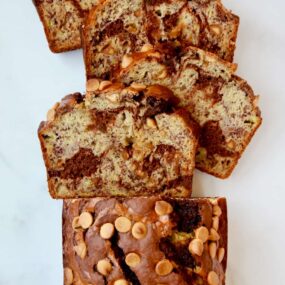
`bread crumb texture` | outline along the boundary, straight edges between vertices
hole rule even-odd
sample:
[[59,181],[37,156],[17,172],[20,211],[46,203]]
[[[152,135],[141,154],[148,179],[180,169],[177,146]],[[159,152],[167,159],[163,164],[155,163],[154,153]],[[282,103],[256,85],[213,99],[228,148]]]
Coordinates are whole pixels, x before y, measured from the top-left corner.
[[158,193],[168,195],[186,196],[190,194],[193,171],[195,164],[195,155],[197,144],[197,134],[193,123],[180,111],[173,111],[171,101],[173,95],[169,96],[165,93],[166,88],[161,90],[160,86],[150,86],[141,92],[131,87],[123,88],[110,84],[105,90],[101,91],[88,92],[85,98],[78,93],[67,97],[56,107],[54,119],[41,124],[39,134],[48,174],[49,186],[51,195],[57,198],[86,197],[108,195],[120,196],[135,195],[142,195],[148,193]]
[[248,144],[250,140],[262,121],[259,108],[257,107],[258,98],[246,81],[234,75],[235,65],[221,60],[216,56],[199,49],[190,47],[185,50],[183,56],[175,57],[170,61],[161,56],[152,56],[152,52],[136,53],[132,54],[133,60],[131,65],[126,68],[122,68],[115,73],[116,79],[126,83],[153,84],[158,83],[171,89],[176,97],[180,100],[180,106],[188,110],[191,117],[199,124],[200,128],[199,148],[196,157],[196,167],[204,171],[219,177],[224,178],[228,177],[234,168],[238,160]]

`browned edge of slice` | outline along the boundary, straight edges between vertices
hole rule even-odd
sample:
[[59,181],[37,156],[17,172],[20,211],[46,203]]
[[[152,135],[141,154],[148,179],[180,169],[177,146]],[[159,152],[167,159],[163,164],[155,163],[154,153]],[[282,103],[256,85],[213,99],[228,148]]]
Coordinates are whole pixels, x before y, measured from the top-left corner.
[[[58,46],[52,39],[50,30],[45,23],[43,7],[41,5],[45,0],[32,0],[33,3],[36,8],[38,14],[43,26],[46,37],[50,50],[54,53],[60,53],[74,50],[82,48],[81,47],[81,42],[76,43],[73,45]],[[74,0],[67,0],[72,3],[75,8],[77,8],[78,12],[82,18],[83,19],[85,14],[84,13],[81,9],[78,3]]]

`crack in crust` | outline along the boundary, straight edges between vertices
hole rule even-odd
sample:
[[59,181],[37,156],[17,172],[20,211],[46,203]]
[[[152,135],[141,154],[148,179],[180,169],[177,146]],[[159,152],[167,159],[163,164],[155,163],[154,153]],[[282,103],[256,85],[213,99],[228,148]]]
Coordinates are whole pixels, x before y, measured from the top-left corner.
[[[225,275],[227,259],[227,215],[226,202],[224,198],[217,198],[209,199],[205,198],[193,199],[170,199],[162,200],[159,196],[132,198],[125,199],[121,198],[115,199],[102,198],[70,200],[65,200],[63,210],[63,243],[64,269],[72,272],[73,284],[78,283],[82,285],[93,284],[100,285],[111,284],[119,279],[123,279],[134,285],[146,285],[159,284],[184,285],[188,284],[199,285],[207,285],[209,273],[217,275],[221,285],[225,285]],[[211,233],[204,241],[203,252],[200,256],[192,252],[190,246],[193,241],[200,238],[202,230]],[[74,228],[74,221],[87,211],[93,218],[93,223],[86,229]],[[97,263],[103,259],[108,260],[112,266],[111,270],[104,276],[97,271]],[[130,221],[131,225],[124,233],[117,231],[116,221],[118,217],[123,217]],[[102,239],[101,234],[102,226],[108,223],[115,225],[115,230],[109,239]],[[133,229],[137,223],[146,226],[146,233],[140,240],[133,237]],[[172,271],[166,275],[156,267],[159,262],[169,260],[173,266]],[[78,257],[73,247],[83,242],[87,249],[87,255],[82,258]],[[158,211],[157,205],[162,202],[164,206],[171,207],[169,211],[173,213],[162,215],[163,207]],[[132,264],[125,258],[131,253],[137,255],[136,265]],[[188,220],[191,227],[178,228],[177,221]],[[218,239],[211,235],[215,226]],[[216,252],[209,248],[211,244],[216,244]],[[218,219],[218,223],[213,223],[213,219]]]

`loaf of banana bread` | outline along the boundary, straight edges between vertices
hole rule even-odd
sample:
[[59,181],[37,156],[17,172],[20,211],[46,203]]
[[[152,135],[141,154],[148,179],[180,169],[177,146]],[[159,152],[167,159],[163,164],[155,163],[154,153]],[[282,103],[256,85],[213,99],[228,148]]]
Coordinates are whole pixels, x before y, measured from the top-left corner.
[[220,0],[195,0],[191,1],[183,0],[125,0],[121,1],[115,0],[104,0],[90,11],[83,27],[82,39],[87,77],[91,78],[95,77],[99,78],[110,79],[112,70],[116,68],[123,54],[138,51],[141,49],[144,44],[152,44],[162,51],[166,53],[170,50],[176,51],[183,50],[189,46],[195,46],[217,54],[220,57],[228,61],[232,61],[234,53],[238,27],[239,23],[239,18],[226,9],[225,9]]
[[195,154],[197,146],[197,126],[183,109],[176,110],[172,109],[176,99],[170,90],[159,85],[145,86],[134,84],[128,87],[124,87],[120,84],[112,84],[106,81],[91,80],[87,84],[87,93],[85,97],[77,93],[64,98],[60,104],[56,104],[48,113],[48,121],[41,124],[38,133],[47,170],[49,190],[52,197],[57,198],[79,198],[99,196],[127,196],[150,195],[154,193],[170,196],[187,197],[191,194],[192,177],[195,166]]
[[224,179],[229,176],[252,137],[262,121],[259,108],[257,106],[257,98],[247,82],[234,74],[237,65],[223,61],[215,55],[193,47],[188,47],[180,56],[167,57],[151,48],[147,51],[124,56],[121,63],[121,68],[112,76],[118,80],[130,84],[134,82],[142,84],[154,84],[158,83],[171,89],[180,101],[180,105],[189,111],[190,115],[201,127],[199,147],[196,157],[196,168]]
[[101,198],[68,200],[64,201],[63,216],[63,245],[64,267],[64,284],[99,285],[111,284],[118,285],[152,285],[156,284],[183,285],[224,285],[227,260],[227,215],[226,200],[222,198],[209,199],[205,198],[193,199],[162,199],[158,197],[138,198]]

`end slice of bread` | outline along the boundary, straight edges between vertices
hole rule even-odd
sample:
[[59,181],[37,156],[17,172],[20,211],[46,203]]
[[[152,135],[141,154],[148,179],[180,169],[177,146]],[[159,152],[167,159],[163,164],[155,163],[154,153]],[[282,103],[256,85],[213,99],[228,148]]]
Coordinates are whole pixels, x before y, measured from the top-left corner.
[[98,4],[99,0],[33,0],[34,3],[43,24],[46,35],[51,51],[57,53],[77,49],[81,47],[81,43],[80,30],[82,25],[83,25],[86,14],[91,8]]
[[225,178],[229,176],[236,165],[238,160],[262,121],[259,108],[257,106],[257,98],[247,82],[234,74],[236,66],[220,59],[215,55],[196,48],[188,48],[181,56],[168,59],[154,50],[128,55],[128,59],[129,65],[118,70],[114,77],[118,80],[128,84],[135,82],[143,84],[154,84],[158,83],[171,89],[180,101],[180,105],[189,111],[190,115],[201,126],[201,132],[199,142],[199,148],[196,157],[196,167],[206,172],[221,178]]
[[51,196],[55,198],[67,198],[105,196],[137,196],[155,194],[161,194],[167,196],[188,197],[191,193],[192,177],[195,166],[195,156],[198,138],[196,126],[184,109],[174,111],[172,106],[176,99],[170,90],[159,85],[147,86],[135,85],[125,88],[120,84],[114,84],[104,81],[99,84],[94,80],[87,83],[88,91],[86,97],[78,93],[66,97],[48,113],[48,121],[41,124],[38,133],[48,174],[48,183]]
[[146,46],[153,45],[162,52],[167,53],[177,53],[189,46],[195,46],[217,54],[220,57],[228,61],[232,61],[234,53],[236,39],[239,22],[239,18],[226,9],[224,7],[219,0],[206,1],[196,0],[191,1],[181,0],[150,0],[125,0],[121,1],[115,0],[106,0],[91,10],[87,18],[83,29],[82,38],[87,77],[90,78],[95,77],[99,78],[110,79],[111,72],[116,68],[123,54],[133,52],[139,51]]

